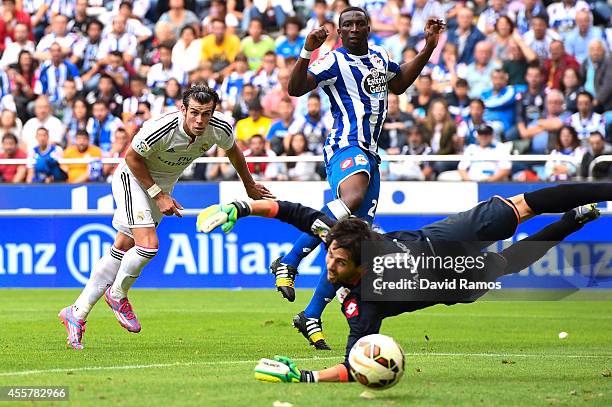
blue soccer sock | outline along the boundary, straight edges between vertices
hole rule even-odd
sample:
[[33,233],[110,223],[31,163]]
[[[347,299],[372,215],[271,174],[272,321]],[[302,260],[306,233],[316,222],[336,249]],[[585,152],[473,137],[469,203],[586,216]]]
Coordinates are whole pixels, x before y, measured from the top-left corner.
[[314,293],[309,303],[304,312],[304,315],[308,318],[313,318],[320,319],[323,312],[326,306],[335,296],[335,291],[333,286],[327,279],[327,272],[324,270],[321,275]]
[[[298,268],[301,260],[314,250],[321,242],[320,238],[311,235],[307,233],[302,233],[293,246],[292,250],[281,259],[281,262],[292,266]],[[330,202],[323,207],[321,211],[331,218],[337,220],[347,219],[350,215],[350,211],[340,199],[335,200]]]

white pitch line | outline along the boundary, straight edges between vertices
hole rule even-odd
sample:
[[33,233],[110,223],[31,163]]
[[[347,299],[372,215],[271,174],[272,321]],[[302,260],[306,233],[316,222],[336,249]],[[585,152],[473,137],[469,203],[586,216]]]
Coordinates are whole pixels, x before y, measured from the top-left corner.
[[[90,371],[124,370],[137,369],[160,368],[194,366],[229,365],[248,364],[256,364],[260,360],[241,360],[239,361],[213,361],[191,362],[183,362],[152,364],[113,366],[63,368],[32,370],[9,372],[0,372],[0,377],[15,376],[23,376],[52,373],[83,372]],[[594,359],[612,358],[612,355],[583,355],[541,354],[508,354],[498,353],[494,354],[490,353],[406,353],[406,356],[421,357],[482,357],[495,358],[504,357],[527,358]],[[342,358],[341,354],[336,356],[308,358],[294,358],[293,361],[307,361],[338,360]]]

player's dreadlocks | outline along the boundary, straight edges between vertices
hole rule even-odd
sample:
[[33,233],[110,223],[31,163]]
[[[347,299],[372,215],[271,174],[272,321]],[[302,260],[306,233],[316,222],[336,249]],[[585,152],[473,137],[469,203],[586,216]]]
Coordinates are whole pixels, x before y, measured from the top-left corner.
[[194,84],[187,88],[184,92],[182,102],[186,109],[189,104],[189,100],[192,99],[202,104],[213,102],[213,109],[214,111],[219,101],[219,97],[216,91],[204,84]]
[[356,266],[361,265],[361,254],[362,244],[367,241],[380,240],[380,234],[372,230],[370,225],[362,219],[356,218],[349,218],[337,222],[326,236],[326,245],[329,246],[335,240],[337,247],[345,249],[350,253],[350,257]]

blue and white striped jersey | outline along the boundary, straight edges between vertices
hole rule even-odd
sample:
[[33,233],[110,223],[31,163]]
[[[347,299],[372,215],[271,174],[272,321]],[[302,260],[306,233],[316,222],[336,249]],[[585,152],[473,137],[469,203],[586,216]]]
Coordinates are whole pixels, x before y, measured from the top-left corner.
[[388,53],[382,46],[370,46],[368,54],[360,56],[349,54],[347,50],[342,47],[328,53],[321,59],[314,62],[307,70],[315,77],[317,83],[329,97],[334,121],[332,129],[325,143],[324,154],[327,163],[336,150],[349,146],[357,146],[377,156],[377,144],[387,113],[388,82],[400,72],[400,68],[398,64],[390,60]]

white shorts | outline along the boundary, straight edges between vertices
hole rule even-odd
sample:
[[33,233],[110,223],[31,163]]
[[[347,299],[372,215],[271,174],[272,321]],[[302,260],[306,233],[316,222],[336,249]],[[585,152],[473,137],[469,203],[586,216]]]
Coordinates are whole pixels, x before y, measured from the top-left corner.
[[135,178],[126,171],[121,171],[120,167],[113,175],[112,184],[112,191],[117,207],[114,213],[112,224],[114,228],[128,236],[133,237],[131,229],[135,228],[154,227],[158,226],[163,216],[155,203],[148,195]]

